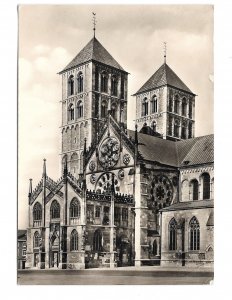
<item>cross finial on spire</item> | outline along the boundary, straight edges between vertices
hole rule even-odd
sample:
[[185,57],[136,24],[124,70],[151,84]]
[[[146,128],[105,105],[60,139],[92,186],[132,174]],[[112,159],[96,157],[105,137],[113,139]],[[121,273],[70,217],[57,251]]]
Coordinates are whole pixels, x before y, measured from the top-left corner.
[[166,59],[167,49],[167,42],[164,42],[164,63],[166,63]]
[[93,29],[94,33],[94,37],[95,37],[96,23],[97,23],[96,18],[96,13],[92,12],[93,16],[93,20],[92,18],[94,28]]

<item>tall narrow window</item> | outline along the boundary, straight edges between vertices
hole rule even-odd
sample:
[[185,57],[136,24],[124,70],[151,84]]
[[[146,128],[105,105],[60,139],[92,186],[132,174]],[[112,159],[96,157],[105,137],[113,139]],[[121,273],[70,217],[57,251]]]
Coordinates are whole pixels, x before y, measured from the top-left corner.
[[192,123],[189,123],[188,130],[188,138],[192,138]]
[[107,112],[107,105],[106,101],[102,101],[101,108],[101,116],[102,118],[106,118]]
[[71,173],[75,176],[76,174],[77,176],[76,171],[78,168],[78,157],[77,153],[73,153],[71,157],[70,164]]
[[158,102],[157,97],[155,94],[152,98],[151,103],[151,113],[157,113],[158,111]]
[[98,91],[99,89],[99,71],[97,65],[95,68],[95,90]]
[[186,116],[187,114],[187,102],[185,96],[182,100],[182,116]]
[[36,202],[33,208],[33,226],[39,226],[41,225],[42,215],[42,205],[38,202]]
[[168,127],[168,135],[172,136],[173,134],[173,129],[172,126],[173,128],[172,123],[173,120],[171,116],[169,116]]
[[158,241],[154,240],[152,250],[153,255],[156,256],[158,253],[157,254],[158,250],[157,252],[158,248],[157,246],[157,242]]
[[112,95],[117,96],[118,93],[117,92],[118,85],[116,76],[113,75],[111,79],[111,91]]
[[172,95],[169,95],[169,112],[172,112],[173,108],[173,100]]
[[70,251],[77,251],[78,249],[78,234],[76,230],[75,229],[71,232],[70,241]]
[[80,208],[80,203],[77,198],[73,198],[70,204],[70,218],[79,218],[80,216],[81,206]]
[[125,89],[124,84],[125,86],[124,76],[122,73],[121,78],[121,99],[124,99]]
[[190,250],[200,250],[200,228],[199,223],[196,217],[194,216],[190,221],[189,225],[190,233]]
[[36,231],[34,235],[34,248],[38,248],[40,245],[40,236],[38,232]]
[[146,98],[144,98],[142,102],[142,116],[144,116],[148,115],[148,99]]
[[79,74],[78,72],[77,81],[77,92],[79,93],[83,92],[83,74],[81,71]]
[[175,219],[173,218],[172,218],[169,224],[169,250],[176,250],[177,248],[177,223]]
[[52,219],[55,219],[60,218],[60,207],[59,203],[55,200],[54,200],[51,205],[50,210],[50,215]]
[[93,251],[102,251],[102,234],[100,230],[98,229],[94,232],[93,243]]
[[177,95],[175,95],[174,100],[174,112],[177,113],[179,112],[179,96]]
[[95,216],[96,218],[100,218],[101,208],[100,206],[96,206],[95,211]]
[[79,118],[83,117],[83,102],[82,101],[78,101],[77,106],[77,118]]
[[115,103],[113,103],[111,107],[111,113],[112,117],[116,120],[117,119],[116,116],[117,107]]
[[192,102],[190,99],[189,104],[189,118],[192,119]]
[[108,77],[106,73],[104,71],[101,75],[101,91],[107,93],[108,91]]
[[187,131],[186,125],[187,127],[186,122],[183,122],[181,128],[181,137],[182,139],[186,139],[186,129]]
[[203,199],[210,199],[210,177],[208,173],[204,173],[202,174],[203,190]]
[[192,180],[190,185],[192,197],[192,200],[198,200],[199,189],[198,188],[198,182],[195,178],[194,180]]
[[174,135],[175,137],[179,137],[179,129],[180,125],[179,124],[179,120],[175,120],[174,127]]
[[70,77],[69,75],[68,84],[68,96],[70,96],[74,94],[74,77],[72,74]]
[[68,121],[73,121],[74,119],[74,108],[73,104],[70,104],[68,108]]

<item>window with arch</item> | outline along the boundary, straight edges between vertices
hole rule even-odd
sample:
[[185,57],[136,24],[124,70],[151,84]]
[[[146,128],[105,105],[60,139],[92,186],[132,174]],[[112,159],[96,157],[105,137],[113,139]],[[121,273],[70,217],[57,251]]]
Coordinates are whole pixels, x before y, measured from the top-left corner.
[[73,121],[74,119],[74,108],[73,104],[70,104],[68,108],[68,121]]
[[121,95],[120,95],[122,99],[124,99],[125,89],[125,81],[124,76],[125,75],[121,74]]
[[70,204],[70,218],[80,218],[81,209],[80,204],[80,203],[77,198],[73,198]]
[[192,102],[190,99],[189,104],[189,117],[191,120],[192,116]]
[[33,220],[36,221],[40,221],[42,218],[42,205],[38,202],[36,202],[33,208]]
[[156,129],[157,125],[155,121],[153,121],[151,125],[152,130],[155,132],[156,132]]
[[67,159],[67,155],[65,154],[62,159],[62,171],[63,173],[64,169]]
[[81,72],[79,72],[77,76],[77,92],[79,93],[83,92],[83,73]]
[[190,192],[192,196],[192,200],[198,200],[199,191],[199,187],[198,182],[196,179],[193,179],[190,183],[190,190],[191,188]]
[[75,174],[77,169],[78,169],[78,157],[77,153],[73,153],[71,157],[70,164],[71,173],[74,175],[77,175]]
[[157,113],[158,111],[158,102],[157,97],[155,94],[152,98],[151,103],[151,113]]
[[203,173],[202,176],[203,192],[203,199],[210,199],[210,175],[207,173]]
[[98,91],[99,89],[99,73],[98,66],[95,66],[95,90]]
[[58,200],[53,200],[53,201],[50,208],[50,215],[52,219],[56,219],[60,218],[60,206],[58,202],[56,201]]
[[78,234],[76,230],[75,229],[71,232],[70,241],[70,251],[78,251]]
[[102,118],[106,118],[107,114],[107,105],[106,101],[103,100],[101,104],[101,116]]
[[174,125],[174,135],[175,137],[179,137],[179,126],[180,128],[179,120],[175,120]]
[[186,139],[187,137],[186,133],[187,129],[187,125],[186,122],[183,122],[181,128],[181,137],[182,139]]
[[68,96],[70,96],[74,94],[74,76],[72,75],[70,75],[68,79]]
[[179,112],[179,96],[177,95],[175,95],[174,100],[174,112],[177,113]]
[[101,77],[101,92],[105,92],[106,94],[108,91],[108,74],[107,76],[106,72],[102,72]]
[[173,108],[173,98],[171,94],[169,96],[169,112],[172,112]]
[[144,116],[148,115],[148,99],[145,97],[142,102],[142,116]]
[[102,232],[98,229],[94,232],[93,241],[93,251],[102,251]]
[[111,106],[111,113],[112,117],[116,120],[117,118],[116,114],[117,110],[117,106],[116,103],[113,103]]
[[168,133],[171,137],[173,134],[173,127],[172,129],[173,125],[172,127],[173,119],[170,115],[169,117],[168,122]]
[[154,240],[152,249],[152,253],[154,256],[158,255],[158,249],[157,240]]
[[175,219],[176,218],[172,218],[170,222],[169,223],[169,250],[176,250],[177,248],[177,223]]
[[78,101],[77,104],[77,118],[79,118],[83,117],[83,102],[82,101]]
[[189,123],[188,130],[188,138],[192,138],[192,123]]
[[189,240],[190,244],[189,246],[190,250],[200,250],[200,226],[198,221],[196,217],[195,216],[190,220],[189,227],[190,235]]
[[40,236],[37,230],[34,234],[34,248],[38,248],[40,245]]
[[111,78],[111,91],[112,95],[117,96],[118,92],[117,90],[118,88],[118,84],[116,76],[113,75]]
[[182,99],[182,108],[181,106],[182,110],[182,116],[186,116],[187,114],[187,101],[185,97]]

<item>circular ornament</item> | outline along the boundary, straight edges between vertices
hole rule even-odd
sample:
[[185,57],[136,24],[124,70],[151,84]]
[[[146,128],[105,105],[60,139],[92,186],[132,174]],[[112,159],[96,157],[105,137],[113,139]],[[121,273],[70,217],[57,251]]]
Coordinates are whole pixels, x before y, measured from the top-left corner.
[[103,142],[100,147],[99,154],[99,161],[103,168],[108,169],[114,167],[118,161],[119,157],[119,143],[117,139],[113,137],[107,137]]
[[118,172],[118,177],[120,180],[124,179],[125,176],[123,168],[122,170],[121,168]]
[[123,163],[126,165],[128,165],[130,161],[130,155],[129,154],[125,154],[123,157]]
[[89,163],[89,167],[90,171],[94,171],[96,167],[96,165],[94,161],[92,161]]
[[[109,194],[111,193],[112,179],[112,173],[105,173],[101,175],[96,184],[96,185],[95,189],[97,193],[105,193]],[[118,193],[120,189],[119,182],[116,176],[115,175],[114,180],[115,192]]]

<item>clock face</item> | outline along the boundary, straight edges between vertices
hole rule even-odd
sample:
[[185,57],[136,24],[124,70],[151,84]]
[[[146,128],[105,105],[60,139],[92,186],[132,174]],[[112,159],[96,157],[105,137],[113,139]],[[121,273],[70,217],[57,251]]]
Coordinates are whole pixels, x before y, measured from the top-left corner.
[[152,208],[158,211],[158,210],[170,205],[173,197],[173,187],[171,182],[168,178],[167,176],[161,175],[157,175],[159,176],[155,176],[151,184],[150,195],[151,202]]
[[[101,193],[111,193],[112,177],[112,173],[106,173],[101,176],[96,184],[96,192]],[[115,192],[118,193],[120,189],[119,186],[119,182],[116,176],[115,175],[114,180]]]
[[119,143],[117,139],[113,137],[107,137],[102,143],[100,147],[99,154],[99,159],[100,163],[104,169],[108,169],[114,167],[118,161],[119,159]]

